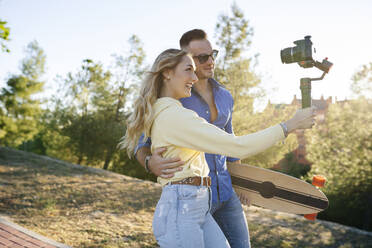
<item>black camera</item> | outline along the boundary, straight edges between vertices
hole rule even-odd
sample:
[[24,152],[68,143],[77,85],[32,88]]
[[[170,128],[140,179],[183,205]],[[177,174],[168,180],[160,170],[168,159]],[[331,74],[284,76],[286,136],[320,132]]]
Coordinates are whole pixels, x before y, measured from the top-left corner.
[[305,36],[303,40],[298,40],[293,43],[297,46],[286,48],[281,51],[281,59],[282,63],[288,64],[297,62],[301,67],[306,68],[310,68],[314,66],[324,72],[320,78],[301,78],[300,82],[300,86],[302,99],[302,108],[306,108],[311,106],[312,102],[311,97],[311,82],[314,81],[322,80],[327,72],[328,73],[333,64],[326,58],[321,62],[315,61],[312,57],[312,44],[311,39],[310,41],[311,36]]
[[312,44],[311,39],[310,41],[311,36],[305,36],[303,40],[294,41],[295,47],[291,47],[281,50],[281,59],[282,63],[288,64],[297,62],[301,67],[306,68],[310,68],[314,66],[323,71],[324,72],[328,73],[333,64],[325,58],[322,62],[315,61],[312,57]]
[[302,64],[304,65],[299,65],[305,68],[312,67],[310,62],[313,61],[312,56],[312,44],[311,39],[310,41],[311,36],[305,36],[305,39],[301,40],[294,41],[295,47],[291,47],[281,50],[281,57],[282,63],[286,63],[287,64],[297,62],[306,62]]

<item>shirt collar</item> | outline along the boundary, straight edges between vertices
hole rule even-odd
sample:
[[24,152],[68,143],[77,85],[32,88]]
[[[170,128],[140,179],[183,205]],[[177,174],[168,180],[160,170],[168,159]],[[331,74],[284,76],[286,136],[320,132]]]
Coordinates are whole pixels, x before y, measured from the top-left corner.
[[[209,78],[208,81],[212,86],[214,90],[215,89],[217,90],[221,88],[225,88],[225,86],[221,84],[214,79],[213,78]],[[192,92],[193,92],[197,93],[194,88],[192,88]]]
[[225,87],[214,79],[213,78],[209,78],[208,81],[209,82],[210,82],[213,87],[218,89],[221,88],[225,88]]

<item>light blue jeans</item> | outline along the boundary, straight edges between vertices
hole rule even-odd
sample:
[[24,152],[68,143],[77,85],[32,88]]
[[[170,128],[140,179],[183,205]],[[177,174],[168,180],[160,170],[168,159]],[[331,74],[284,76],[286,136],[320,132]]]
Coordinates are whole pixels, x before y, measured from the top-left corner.
[[211,192],[210,188],[203,186],[184,185],[179,184],[177,185],[168,185],[164,186],[160,199],[156,207],[153,220],[153,233],[160,247],[165,248],[230,248],[228,242],[223,233],[213,218],[210,213],[211,203]]
[[221,228],[231,247],[232,248],[250,248],[250,240],[248,226],[245,214],[242,207],[239,198],[234,191],[229,200],[222,202],[212,204],[211,213],[213,217],[218,224],[220,228]]

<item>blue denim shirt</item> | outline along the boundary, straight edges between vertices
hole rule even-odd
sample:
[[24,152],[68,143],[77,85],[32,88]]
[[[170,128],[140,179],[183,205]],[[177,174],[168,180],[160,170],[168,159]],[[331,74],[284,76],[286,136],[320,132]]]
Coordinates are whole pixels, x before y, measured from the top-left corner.
[[[208,80],[212,86],[214,99],[218,114],[214,122],[211,122],[211,118],[209,106],[195,90],[192,90],[191,97],[179,99],[184,107],[193,110],[201,117],[210,123],[229,133],[233,133],[232,123],[233,99],[229,91],[219,83],[213,79]],[[206,153],[205,157],[209,167],[210,171],[209,175],[212,180],[212,198],[213,202],[220,202],[227,201],[231,196],[233,191],[229,172],[227,170],[226,162],[233,162],[240,159],[228,157],[222,155],[210,154]],[[138,149],[144,146],[151,147],[151,139],[149,138],[146,142],[142,142],[144,136],[141,136],[139,143],[135,150],[135,154]]]

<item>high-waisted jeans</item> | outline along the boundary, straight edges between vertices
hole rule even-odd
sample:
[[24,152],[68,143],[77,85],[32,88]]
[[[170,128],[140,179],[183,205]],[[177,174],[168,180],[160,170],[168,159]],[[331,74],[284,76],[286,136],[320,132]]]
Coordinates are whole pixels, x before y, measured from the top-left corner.
[[159,202],[157,204],[153,220],[153,229],[154,235],[160,247],[165,248],[190,248],[228,248],[230,247],[223,233],[211,215],[210,212],[212,202],[211,199],[211,191],[209,187],[178,184],[174,185],[168,185],[164,186]]

